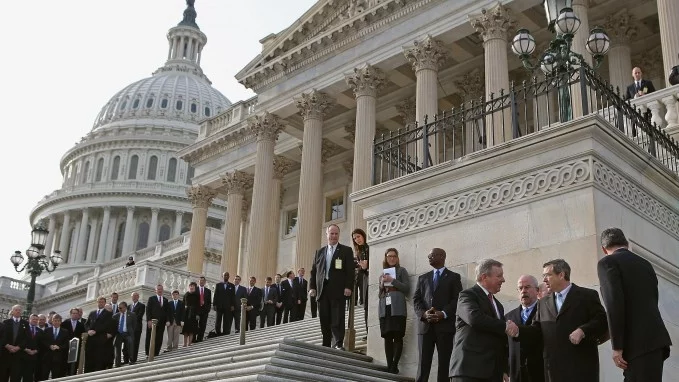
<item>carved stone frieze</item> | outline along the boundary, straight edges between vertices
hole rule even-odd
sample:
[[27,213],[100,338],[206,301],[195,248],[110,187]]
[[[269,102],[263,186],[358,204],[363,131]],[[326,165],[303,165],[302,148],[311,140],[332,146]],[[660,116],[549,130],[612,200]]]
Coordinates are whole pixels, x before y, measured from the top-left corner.
[[611,44],[628,44],[630,40],[635,38],[637,36],[638,30],[634,16],[629,13],[627,9],[624,9],[615,14],[608,16],[604,24],[604,28],[611,40]]
[[278,117],[274,114],[267,112],[263,114],[254,116],[249,122],[249,127],[252,132],[257,138],[257,140],[267,140],[276,141],[280,132],[283,127]]
[[482,37],[484,42],[493,39],[497,39],[508,40],[511,34],[515,32],[516,26],[516,21],[512,18],[508,9],[499,2],[493,8],[487,9],[483,9],[480,15],[470,16],[471,25]]
[[300,113],[305,119],[312,118],[322,119],[331,108],[332,106],[332,100],[324,93],[314,89],[308,93],[303,93],[300,97],[295,100]]
[[378,93],[386,84],[386,76],[382,70],[371,65],[368,64],[360,68],[355,68],[354,73],[345,76],[345,81],[352,89],[355,97],[365,96],[364,95],[376,97]]
[[254,180],[253,174],[251,174],[236,170],[228,173],[221,176],[221,179],[228,194],[243,194],[248,189],[252,188]]
[[449,55],[449,51],[444,46],[442,42],[433,38],[431,35],[427,35],[422,41],[415,41],[413,46],[405,49],[404,54],[407,60],[411,62],[414,71],[416,71],[427,69],[438,71]]
[[202,185],[195,185],[187,188],[187,195],[192,204],[193,208],[207,208],[211,205],[212,201],[217,194],[216,190],[214,190],[206,186]]

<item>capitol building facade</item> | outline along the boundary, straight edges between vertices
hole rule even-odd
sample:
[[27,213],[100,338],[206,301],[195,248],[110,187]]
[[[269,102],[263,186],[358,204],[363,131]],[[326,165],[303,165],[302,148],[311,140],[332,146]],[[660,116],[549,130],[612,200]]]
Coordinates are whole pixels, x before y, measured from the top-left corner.
[[[42,221],[49,226],[48,250],[61,249],[65,264],[40,280],[36,309],[64,312],[72,306],[92,307],[98,295],[140,293],[145,301],[157,283],[165,283],[165,290],[181,289],[202,274],[214,285],[222,271],[259,279],[299,267],[311,268],[314,250],[324,245],[324,229],[331,223],[341,227],[340,242],[349,245],[352,228],[365,228],[371,248],[368,354],[378,360],[384,359],[376,307],[379,271],[386,248],[397,247],[414,286],[418,276],[431,270],[426,256],[434,246],[448,251],[446,266],[462,275],[464,286],[473,285],[475,263],[490,256],[504,263],[507,283],[498,296],[506,307],[518,306],[514,282],[521,274],[541,275],[543,262],[562,257],[571,264],[574,283],[599,290],[595,266],[602,255],[597,239],[604,229],[614,225],[625,230],[634,251],[652,262],[660,279],[661,312],[675,344],[679,341],[679,152],[673,151],[679,136],[679,85],[670,85],[666,73],[679,62],[679,3],[669,0],[573,0],[573,8],[582,23],[574,35],[572,49],[584,59],[583,68],[595,67],[601,56],[592,57],[587,43],[591,27],[602,25],[610,39],[610,49],[597,70],[581,69],[566,85],[556,86],[538,71],[528,72],[510,45],[518,28],[529,28],[536,43],[535,61],[553,38],[542,2],[518,0],[319,0],[289,28],[261,39],[262,51],[235,78],[258,95],[234,104],[212,87],[200,67],[200,57],[207,40],[195,22],[196,11],[189,5],[182,22],[168,32],[169,50],[166,63],[150,77],[131,84],[113,96],[97,116],[92,130],[62,157],[63,187],[43,198],[29,215],[32,223]],[[625,90],[637,65],[658,90],[623,104],[615,87]],[[410,306],[402,373],[413,376],[417,367],[417,336]],[[24,282],[5,278],[0,302],[7,305],[25,298]],[[609,365],[610,345],[600,346],[603,381],[619,380],[620,374]],[[665,365],[667,376],[679,373],[679,359],[674,353]],[[134,256],[137,266],[124,268],[127,256]],[[563,108],[565,90],[571,106]]]

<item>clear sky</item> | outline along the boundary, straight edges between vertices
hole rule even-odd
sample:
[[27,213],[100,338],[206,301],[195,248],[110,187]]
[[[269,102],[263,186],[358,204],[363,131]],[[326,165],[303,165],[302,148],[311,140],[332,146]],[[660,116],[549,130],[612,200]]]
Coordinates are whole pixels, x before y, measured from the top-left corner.
[[[167,31],[181,20],[186,4],[183,0],[15,0],[2,2],[3,20],[1,24],[0,67],[3,78],[0,88],[0,128],[4,137],[0,152],[4,185],[2,193],[3,216],[0,220],[0,275],[18,277],[8,258],[16,250],[24,251],[30,244],[30,230],[29,213],[40,199],[60,187],[62,178],[59,167],[60,157],[89,131],[101,107],[118,91],[128,84],[148,76],[165,62],[168,50]],[[202,68],[215,87],[233,102],[255,95],[234,80],[234,75],[261,51],[260,39],[271,33],[277,33],[290,25],[314,4],[317,0],[196,0],[197,23],[208,39],[201,62]]]

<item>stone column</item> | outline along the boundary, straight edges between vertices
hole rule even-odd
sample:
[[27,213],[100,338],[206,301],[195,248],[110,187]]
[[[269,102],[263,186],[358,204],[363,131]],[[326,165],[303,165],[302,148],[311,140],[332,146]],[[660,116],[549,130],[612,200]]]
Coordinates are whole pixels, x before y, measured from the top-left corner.
[[[405,57],[411,62],[412,67],[416,74],[416,121],[421,126],[425,121],[425,116],[428,122],[433,122],[438,112],[438,70],[448,57],[448,52],[444,47],[442,42],[433,38],[428,34],[423,40],[404,50]],[[427,156],[431,156],[431,164],[438,164],[438,148],[437,137],[430,133],[428,138],[429,150],[426,154],[420,141],[417,144],[417,155],[416,162],[420,167],[428,159]]]
[[54,215],[50,215],[48,219],[49,219],[48,226],[48,234],[44,250],[44,254],[49,257],[52,255],[52,249],[54,242],[56,227],[56,219]]
[[148,239],[147,247],[155,245],[157,241],[158,235],[158,220],[159,208],[154,207],[150,209],[152,213]]
[[250,275],[245,274],[245,270],[247,266],[247,249],[249,220],[249,216],[250,202],[245,198],[242,200],[241,217],[240,238],[238,260],[238,272],[242,277],[243,280],[247,280]]
[[175,214],[176,214],[175,218],[174,229],[174,236],[172,237],[177,237],[181,235],[181,233],[183,218],[184,212],[182,211],[176,211]]
[[85,263],[92,263],[95,249],[96,236],[98,223],[98,217],[93,217],[90,222],[90,229],[87,247],[86,254],[86,258]]
[[59,242],[61,254],[65,263],[69,262],[71,255],[69,254],[70,236],[71,231],[70,226],[70,212],[66,210],[63,214],[63,221],[60,240]]
[[283,191],[282,181],[285,175],[289,172],[293,165],[292,161],[278,155],[274,160],[274,169],[272,183],[272,193],[270,201],[270,211],[269,215],[271,220],[270,230],[267,236],[268,244],[268,252],[272,258],[267,261],[266,266],[267,275],[275,275],[278,269],[278,251],[280,238],[281,236],[280,229],[281,213],[280,215],[282,201]]
[[[510,16],[507,8],[498,3],[495,7],[488,10],[484,9],[480,15],[470,17],[472,26],[482,36],[484,49],[485,87],[486,98],[490,99],[491,95],[496,98],[500,97],[503,90],[506,95],[509,91],[509,74],[507,50],[509,34],[514,32],[516,23]],[[487,147],[493,146],[512,139],[511,116],[507,109],[504,114],[500,112],[490,115],[486,119],[486,143]]]
[[72,236],[70,243],[69,254],[70,252],[69,260],[71,264],[76,264],[78,261],[77,257],[78,249],[78,244],[80,235],[81,227],[81,220],[76,220]]
[[135,206],[127,206],[127,214],[125,223],[125,227],[123,243],[123,247],[121,255],[125,256],[133,251],[134,233],[135,229],[134,224],[134,216]]
[[321,154],[323,126],[323,117],[331,106],[330,101],[326,94],[313,89],[310,93],[303,94],[296,102],[304,121],[302,156],[300,179],[298,218],[298,226],[295,258],[293,262],[295,269],[302,267],[311,268],[314,252],[321,244],[322,216],[322,183]]
[[227,192],[227,199],[223,247],[222,251],[221,268],[222,273],[227,271],[235,276],[238,268],[238,257],[240,245],[240,235],[242,220],[243,197],[246,190],[252,187],[253,181],[252,175],[239,171],[234,171],[221,177]]
[[[110,207],[106,205],[103,209],[102,225],[101,227],[100,236],[97,254],[97,263],[102,263],[108,261],[109,257],[106,250],[107,246],[108,233],[110,221]],[[110,239],[115,240],[114,237]]]
[[82,208],[82,216],[80,224],[80,230],[78,236],[77,246],[76,251],[76,262],[85,261],[86,257],[87,246],[86,244],[88,236],[87,234],[87,230],[89,218],[89,212],[88,208]]
[[679,65],[679,25],[677,22],[677,17],[679,14],[679,2],[676,0],[658,0],[657,3],[662,53],[665,79],[665,87],[671,86],[669,82],[668,76],[671,70],[674,66]]
[[[352,192],[359,191],[372,185],[371,172],[373,164],[373,143],[376,131],[376,98],[379,90],[384,87],[386,80],[385,73],[369,64],[363,67],[354,69],[354,74],[346,76],[345,80],[352,89],[356,98],[356,120],[353,169]],[[352,202],[351,224],[350,229],[360,228],[366,231],[366,223],[362,213],[362,209]],[[434,69],[435,77],[437,72]]]
[[215,191],[206,186],[201,185],[198,185],[187,188],[187,195],[192,204],[193,208],[190,237],[190,242],[187,263],[187,271],[195,273],[202,273],[203,269],[205,246],[205,238],[207,218],[207,213],[208,209],[211,204],[213,199],[216,195]]
[[[257,146],[252,201],[252,209],[250,221],[250,232],[257,230],[266,234],[270,231],[271,219],[271,207],[273,168],[274,147],[282,126],[275,115],[267,113],[263,115],[254,117],[249,127],[257,138]],[[247,274],[253,275],[259,279],[270,275],[266,274],[266,263],[271,260],[271,255],[268,251],[268,239],[263,238],[259,235],[250,235],[248,242],[248,266],[246,270]]]
[[483,140],[485,120],[483,117],[473,118],[474,105],[480,105],[484,97],[484,92],[485,80],[482,72],[477,68],[465,74],[460,80],[454,83],[461,91],[461,97],[464,103],[465,109],[469,111],[466,116],[466,121],[463,127],[464,131],[460,135],[464,137],[464,149],[462,155],[466,155],[482,149],[483,145]]
[[632,81],[631,74],[632,68],[630,40],[636,37],[637,33],[637,29],[632,15],[625,9],[620,12],[607,18],[604,27],[611,40],[610,50],[608,54],[609,72],[610,83],[615,89],[619,89],[621,95],[624,95],[628,83]]

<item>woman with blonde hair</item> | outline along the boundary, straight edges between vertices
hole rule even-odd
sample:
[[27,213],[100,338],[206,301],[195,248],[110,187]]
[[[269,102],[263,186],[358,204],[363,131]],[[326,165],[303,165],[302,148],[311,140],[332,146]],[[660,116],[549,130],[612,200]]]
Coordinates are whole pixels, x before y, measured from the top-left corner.
[[410,290],[409,276],[407,270],[400,266],[399,254],[397,249],[393,248],[388,248],[385,252],[383,263],[383,269],[395,268],[395,277],[386,273],[382,274],[379,279],[379,300],[378,311],[380,323],[381,336],[384,338],[384,346],[389,372],[395,374],[399,374],[398,365],[403,349],[403,338],[405,334],[407,313],[406,306],[406,297]]

